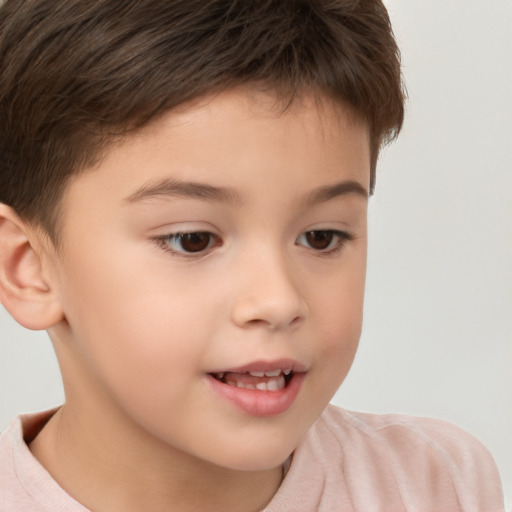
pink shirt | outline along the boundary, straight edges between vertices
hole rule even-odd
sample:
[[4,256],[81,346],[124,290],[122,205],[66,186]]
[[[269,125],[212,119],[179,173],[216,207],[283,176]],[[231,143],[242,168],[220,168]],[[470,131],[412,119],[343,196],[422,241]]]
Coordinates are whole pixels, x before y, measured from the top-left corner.
[[[488,451],[470,435],[454,426],[438,420],[396,415],[376,415],[351,412],[329,405],[296,449],[290,468],[280,488],[264,512],[505,512],[499,476],[495,465]],[[62,489],[32,455],[23,439],[32,440],[51,415],[52,411],[18,417],[0,437],[0,512],[90,512]]]

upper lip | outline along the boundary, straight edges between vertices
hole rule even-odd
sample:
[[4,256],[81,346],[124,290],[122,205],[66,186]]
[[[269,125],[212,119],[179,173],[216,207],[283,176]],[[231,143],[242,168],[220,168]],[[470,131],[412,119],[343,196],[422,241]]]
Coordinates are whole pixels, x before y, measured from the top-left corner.
[[222,368],[209,373],[238,373],[261,372],[269,372],[277,370],[291,370],[295,373],[306,372],[307,368],[305,365],[291,359],[278,359],[280,360],[268,361],[261,360],[259,361],[254,361],[248,364],[242,366],[231,368]]

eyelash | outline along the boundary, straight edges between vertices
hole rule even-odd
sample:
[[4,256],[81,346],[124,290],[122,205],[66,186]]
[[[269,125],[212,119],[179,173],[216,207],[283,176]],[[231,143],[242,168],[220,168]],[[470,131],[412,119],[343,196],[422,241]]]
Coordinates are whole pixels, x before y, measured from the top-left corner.
[[[190,232],[183,232],[171,233],[155,239],[157,243],[164,251],[169,253],[174,256],[189,258],[200,257],[208,254],[211,249],[222,245],[221,239],[216,235],[210,232],[204,231],[192,231]],[[320,256],[327,256],[335,254],[341,250],[346,244],[355,238],[353,235],[345,231],[329,229],[320,229],[316,230],[310,230],[303,233],[298,237],[295,243],[304,247],[311,249]],[[183,250],[183,241],[186,237],[194,237],[199,238],[204,237],[208,237],[208,242],[206,248],[195,251],[178,250],[170,245],[179,242]],[[320,235],[329,237],[329,242],[327,248],[321,249],[316,249],[297,242],[302,238],[306,239],[310,235]]]
[[319,229],[317,230],[311,230],[303,233],[298,237],[297,241],[303,237],[305,238],[309,235],[313,234],[317,235],[321,234],[330,237],[328,247],[334,244],[332,247],[323,249],[315,249],[311,247],[320,256],[329,256],[338,253],[346,244],[354,239],[354,236],[348,232],[339,230],[327,229]]
[[[190,258],[203,256],[213,248],[222,245],[220,238],[211,232],[203,231],[193,231],[189,232],[183,232],[171,233],[161,237],[156,238],[158,245],[165,251],[175,256],[186,257]],[[203,249],[196,251],[177,250],[170,245],[177,242],[182,244],[185,237],[191,237],[201,237],[205,236],[209,237],[207,246]]]

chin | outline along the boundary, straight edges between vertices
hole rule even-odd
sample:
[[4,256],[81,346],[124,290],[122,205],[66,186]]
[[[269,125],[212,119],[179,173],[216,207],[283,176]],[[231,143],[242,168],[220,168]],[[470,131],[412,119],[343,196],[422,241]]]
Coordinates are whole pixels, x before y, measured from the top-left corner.
[[230,469],[240,471],[263,471],[273,469],[283,465],[296,448],[297,443],[292,443],[288,440],[277,445],[266,443],[251,446],[233,447],[224,451],[221,457],[216,458],[217,464]]

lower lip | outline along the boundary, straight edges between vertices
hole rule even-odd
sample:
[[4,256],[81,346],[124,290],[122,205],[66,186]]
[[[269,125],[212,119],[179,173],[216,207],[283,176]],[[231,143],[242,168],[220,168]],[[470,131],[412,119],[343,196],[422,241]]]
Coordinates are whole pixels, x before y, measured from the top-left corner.
[[306,373],[295,373],[290,381],[282,390],[272,391],[266,391],[240,388],[223,383],[216,379],[212,376],[208,374],[208,380],[214,391],[248,414],[253,416],[262,417],[269,417],[278,415],[283,413],[291,407],[299,392]]

